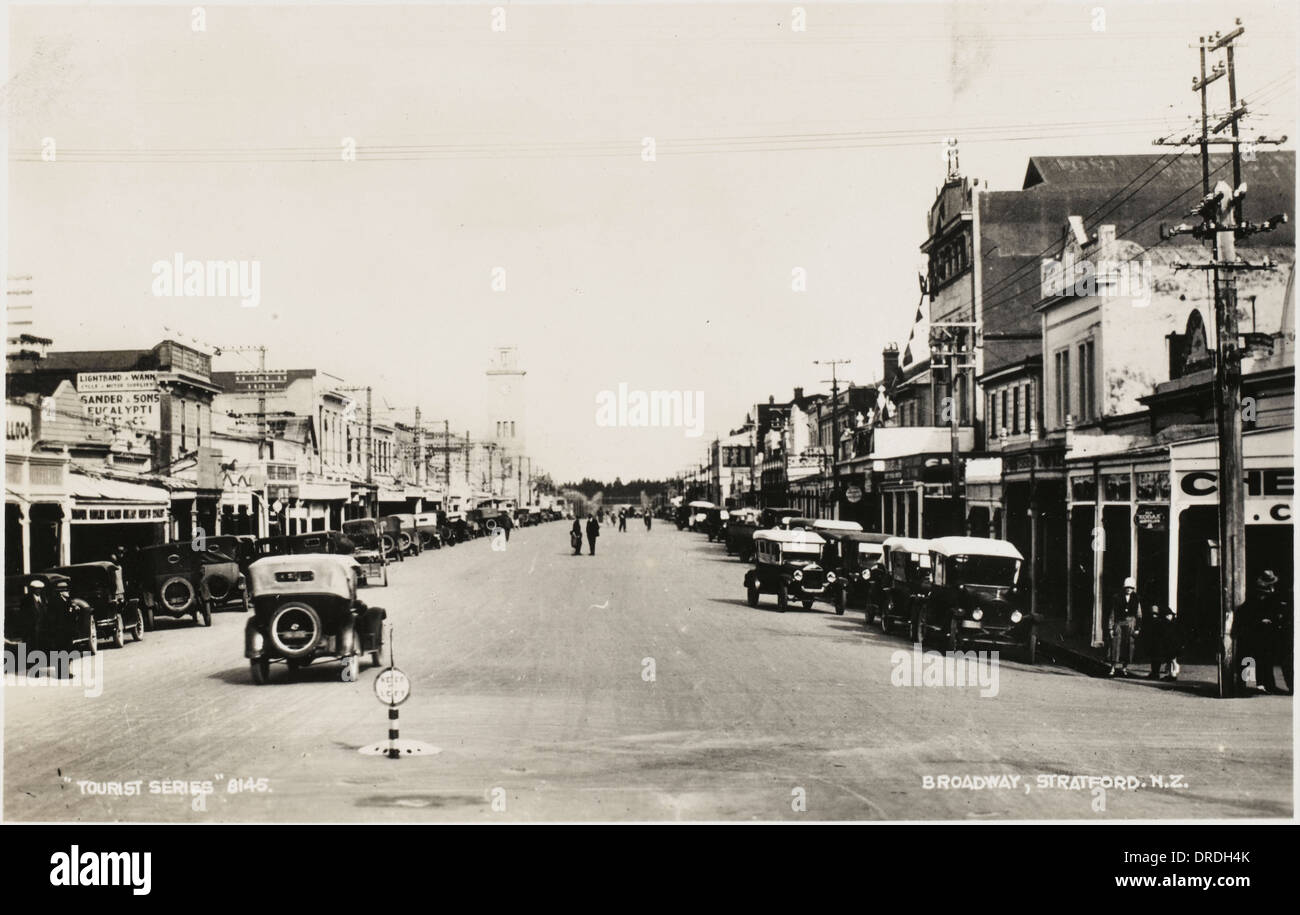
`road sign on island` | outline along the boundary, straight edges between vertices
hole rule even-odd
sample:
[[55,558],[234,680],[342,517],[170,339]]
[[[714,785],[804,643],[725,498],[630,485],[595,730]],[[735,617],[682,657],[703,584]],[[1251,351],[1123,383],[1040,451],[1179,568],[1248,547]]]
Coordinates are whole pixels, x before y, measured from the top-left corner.
[[410,696],[411,684],[408,676],[397,667],[389,667],[379,673],[374,682],[374,687],[377,698],[385,705],[400,705]]

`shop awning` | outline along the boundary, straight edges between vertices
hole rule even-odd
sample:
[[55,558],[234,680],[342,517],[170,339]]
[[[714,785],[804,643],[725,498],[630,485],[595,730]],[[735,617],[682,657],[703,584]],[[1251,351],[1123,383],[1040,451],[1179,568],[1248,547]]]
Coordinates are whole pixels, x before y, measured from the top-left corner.
[[382,502],[404,502],[406,498],[405,490],[397,490],[380,488],[378,492],[378,500]]
[[171,497],[170,491],[162,487],[121,480],[89,476],[74,472],[68,475],[69,490],[74,502],[70,519],[72,523],[163,523],[167,521]]
[[999,456],[992,458],[970,458],[965,463],[965,481],[967,485],[976,484],[1000,484],[1002,476],[1002,460]]
[[[899,426],[878,428],[874,431],[873,448],[870,457],[875,461],[926,454],[939,454],[951,452],[951,429],[946,426]],[[958,452],[970,452],[974,443],[974,430],[968,426],[958,428]]]

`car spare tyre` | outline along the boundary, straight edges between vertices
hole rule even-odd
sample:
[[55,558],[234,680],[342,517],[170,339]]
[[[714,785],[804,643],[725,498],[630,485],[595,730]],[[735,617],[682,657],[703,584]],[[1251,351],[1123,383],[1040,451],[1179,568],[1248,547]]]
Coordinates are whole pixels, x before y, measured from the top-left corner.
[[183,614],[191,609],[196,599],[196,594],[193,585],[185,576],[174,576],[163,581],[158,590],[161,601],[168,611],[175,614]]
[[322,635],[322,622],[319,614],[311,605],[300,601],[290,601],[279,606],[272,615],[268,628],[269,638],[277,652],[288,658],[300,658],[311,655]]

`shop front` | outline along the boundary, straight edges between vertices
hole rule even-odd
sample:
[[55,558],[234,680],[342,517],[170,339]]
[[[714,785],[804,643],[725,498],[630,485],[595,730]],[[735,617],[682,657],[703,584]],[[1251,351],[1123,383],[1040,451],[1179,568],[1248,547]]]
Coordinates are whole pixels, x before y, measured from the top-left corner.
[[[1170,600],[1198,647],[1212,656],[1217,646],[1220,627],[1220,559],[1218,523],[1218,440],[1209,437],[1170,446],[1172,481],[1166,518],[1169,543],[1176,545],[1167,558]],[[1279,578],[1278,593],[1294,594],[1293,511],[1294,471],[1293,428],[1287,427],[1246,433],[1243,437],[1243,463],[1245,478],[1245,529],[1246,579],[1248,585],[1267,569]]]
[[838,516],[841,520],[857,522],[867,531],[879,530],[880,519],[878,508],[874,505],[872,475],[869,464],[856,470],[841,469],[839,475]]
[[964,468],[964,481],[966,520],[966,532],[969,536],[1000,539],[1004,538],[1003,493],[1002,479],[1003,465],[1001,457],[967,459]]
[[931,538],[951,533],[954,525],[955,510],[953,506],[950,456],[946,454],[923,454],[877,461],[881,498],[880,531],[899,536]]
[[1003,502],[1003,537],[1016,546],[1025,557],[1030,590],[1031,607],[1035,613],[1064,620],[1066,616],[1067,524],[1067,506],[1063,443],[1059,441],[1034,441],[1014,450],[1004,450],[1002,480]]
[[1157,445],[1067,461],[1069,579],[1067,593],[1067,617],[1070,630],[1090,636],[1093,645],[1102,646],[1105,604],[1121,592],[1124,578],[1134,577],[1144,607],[1167,607],[1169,597],[1168,574],[1170,539],[1168,520],[1170,504],[1169,446]]
[[69,511],[69,542],[68,561],[75,563],[107,560],[118,547],[141,547],[167,541],[173,493],[162,487],[111,478],[88,475],[74,471],[68,475],[71,504]]

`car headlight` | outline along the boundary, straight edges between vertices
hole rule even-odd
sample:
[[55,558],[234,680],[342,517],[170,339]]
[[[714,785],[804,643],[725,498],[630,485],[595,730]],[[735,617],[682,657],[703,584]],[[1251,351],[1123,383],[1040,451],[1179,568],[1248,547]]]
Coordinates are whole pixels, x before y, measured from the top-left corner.
[[1013,624],[1020,622],[1023,617],[1020,611],[1017,610],[1012,612],[1010,616],[1010,620]]
[[834,583],[836,580],[836,575],[832,572],[827,574],[826,579],[827,583]]
[[868,570],[864,570],[860,573],[862,580],[868,580],[870,576],[870,572]]
[[802,581],[803,574],[801,570],[796,570],[793,574],[793,580],[798,581]]
[[976,609],[971,613],[971,618],[976,621],[982,620],[983,614],[982,609]]

